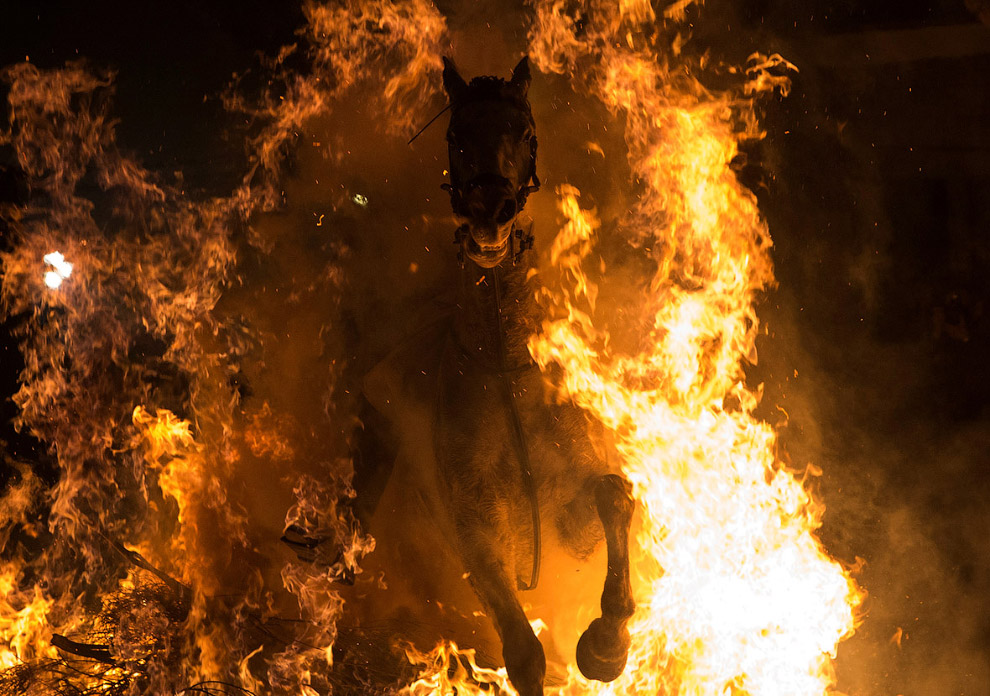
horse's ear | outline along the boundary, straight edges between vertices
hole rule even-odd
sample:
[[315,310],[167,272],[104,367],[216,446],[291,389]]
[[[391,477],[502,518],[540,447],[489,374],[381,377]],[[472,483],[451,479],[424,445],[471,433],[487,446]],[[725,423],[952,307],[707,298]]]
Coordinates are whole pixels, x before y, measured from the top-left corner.
[[468,85],[460,75],[452,61],[443,56],[443,63],[444,67],[442,76],[444,88],[451,103],[458,101],[468,89]]
[[511,84],[517,87],[525,97],[531,82],[531,77],[528,56],[524,56],[515,67],[512,74]]

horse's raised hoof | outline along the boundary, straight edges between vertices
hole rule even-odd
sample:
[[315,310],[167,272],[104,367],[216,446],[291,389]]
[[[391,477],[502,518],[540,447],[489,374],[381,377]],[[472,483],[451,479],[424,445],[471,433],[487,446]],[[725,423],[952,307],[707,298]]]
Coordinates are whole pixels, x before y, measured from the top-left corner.
[[596,618],[589,626],[579,640],[576,651],[577,664],[581,672],[586,678],[604,682],[613,681],[621,675],[625,667],[630,643],[630,637],[625,625],[602,618]]
[[520,696],[543,696],[543,686],[546,669],[546,661],[543,646],[530,629],[528,637],[524,634],[517,640],[504,641],[503,648],[503,655],[509,680]]

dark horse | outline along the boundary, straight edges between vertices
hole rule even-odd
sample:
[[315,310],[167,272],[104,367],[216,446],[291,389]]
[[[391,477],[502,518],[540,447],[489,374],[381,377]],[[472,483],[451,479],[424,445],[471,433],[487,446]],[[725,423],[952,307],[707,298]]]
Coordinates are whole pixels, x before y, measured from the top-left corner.
[[[546,665],[544,651],[524,613],[516,591],[534,589],[538,579],[542,538],[550,535],[575,558],[587,559],[604,537],[609,567],[601,600],[602,616],[592,622],[577,644],[577,664],[587,677],[604,681],[616,679],[624,669],[629,643],[626,624],[633,611],[628,562],[628,535],[633,506],[627,481],[609,470],[590,443],[586,417],[573,405],[551,403],[544,378],[528,354],[527,340],[542,320],[535,299],[531,237],[519,229],[518,216],[529,194],[537,189],[535,126],[527,95],[531,77],[525,57],[508,80],[485,76],[466,83],[448,60],[442,78],[452,106],[448,132],[451,204],[461,224],[455,236],[461,250],[460,295],[450,318],[398,350],[365,380],[365,393],[372,405],[394,424],[413,456],[430,457],[406,479],[431,491],[412,494],[412,484],[400,484],[392,501],[417,497],[464,570],[473,590],[494,620],[509,678],[522,696],[542,695]],[[383,515],[397,514],[391,502]]]

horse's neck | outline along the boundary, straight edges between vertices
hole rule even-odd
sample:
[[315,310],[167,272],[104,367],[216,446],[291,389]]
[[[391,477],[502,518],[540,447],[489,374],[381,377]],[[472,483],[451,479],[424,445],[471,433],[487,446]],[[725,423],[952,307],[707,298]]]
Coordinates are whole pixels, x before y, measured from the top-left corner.
[[533,263],[533,250],[528,250],[521,253],[514,264],[511,257],[495,268],[485,270],[466,260],[461,273],[461,286],[455,325],[458,342],[469,355],[494,370],[514,370],[531,362],[526,341],[538,326],[539,313],[534,297],[534,281],[529,279]]

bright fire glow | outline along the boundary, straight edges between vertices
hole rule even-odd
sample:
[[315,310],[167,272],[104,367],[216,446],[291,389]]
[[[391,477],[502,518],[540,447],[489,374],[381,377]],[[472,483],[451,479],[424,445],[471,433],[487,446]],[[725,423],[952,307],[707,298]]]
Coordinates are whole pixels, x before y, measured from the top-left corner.
[[[768,236],[753,195],[740,185],[729,165],[738,153],[739,138],[759,136],[747,101],[706,91],[698,82],[674,77],[663,59],[631,40],[624,45],[606,40],[610,31],[651,8],[645,4],[603,21],[583,44],[553,39],[574,31],[558,5],[540,8],[536,59],[547,70],[576,63],[592,50],[600,51],[603,67],[585,87],[624,120],[629,166],[644,189],[631,216],[619,222],[631,243],[650,261],[653,276],[642,283],[640,311],[633,326],[645,326],[633,351],[614,350],[604,318],[595,312],[600,290],[588,276],[599,261],[593,253],[597,220],[579,206],[579,191],[561,188],[560,209],[565,223],[553,251],[562,281],[551,294],[552,317],[529,345],[540,365],[561,367],[560,396],[574,400],[605,425],[637,499],[641,517],[634,544],[634,576],[639,607],[631,625],[633,645],[625,672],[613,685],[586,684],[572,672],[572,686],[595,693],[746,694],[812,695],[825,693],[834,685],[830,659],[839,641],[852,633],[860,590],[814,537],[823,510],[796,476],[777,460],[774,429],[753,416],[760,394],[745,384],[743,362],[755,359],[758,324],[755,295],[773,283]],[[769,75],[774,68],[791,67],[782,58],[752,57],[745,92],[787,85]],[[603,292],[611,279],[606,272],[601,281]]]
[[73,268],[73,264],[66,261],[60,252],[57,251],[46,254],[43,258],[44,262],[54,269],[46,271],[44,275],[44,281],[47,286],[52,289],[56,289],[61,285],[63,280],[68,278],[71,274]]
[[18,591],[18,584],[20,569],[16,563],[8,562],[0,566],[0,670],[7,669],[30,659],[41,657],[53,657],[56,651],[50,644],[51,631],[47,621],[47,614],[52,604],[52,600],[46,597],[39,586],[35,584],[30,591]]
[[411,664],[422,666],[421,676],[412,683],[405,687],[399,692],[400,696],[426,696],[455,694],[490,694],[497,685],[499,695],[513,696],[517,693],[509,681],[505,668],[492,669],[479,666],[476,661],[474,649],[461,649],[455,642],[446,642],[438,645],[428,653],[423,653],[410,646],[405,649],[406,656]]

